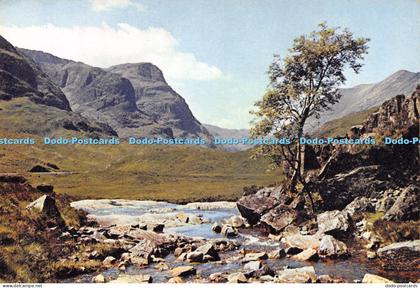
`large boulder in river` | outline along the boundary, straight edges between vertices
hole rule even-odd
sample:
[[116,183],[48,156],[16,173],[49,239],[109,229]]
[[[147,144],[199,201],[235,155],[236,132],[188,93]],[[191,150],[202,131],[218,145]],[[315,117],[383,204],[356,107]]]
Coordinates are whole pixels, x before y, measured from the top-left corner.
[[410,185],[404,189],[390,209],[386,213],[383,218],[385,220],[400,220],[404,221],[409,220],[415,220],[413,221],[419,220],[420,212],[420,187],[414,185]]
[[335,236],[339,238],[345,234],[350,231],[350,224],[348,214],[341,211],[336,210],[332,211],[327,211],[318,215],[317,217],[318,229],[319,233],[329,234]]
[[237,203],[237,207],[242,216],[247,220],[249,224],[253,225],[257,224],[263,215],[270,210],[275,207],[278,203],[278,199],[272,195],[275,189],[275,188],[271,187],[269,188],[264,188],[260,190],[255,194],[250,195],[241,197]]
[[304,267],[292,269],[286,269],[278,271],[277,272],[277,276],[275,280],[276,283],[315,283],[317,280],[317,275],[316,275],[314,267],[310,266],[306,266]]
[[278,232],[276,231],[281,231],[286,227],[293,223],[298,217],[298,211],[289,207],[285,205],[279,205],[265,214],[260,219],[261,223],[269,227],[271,231]]
[[384,264],[384,268],[387,270],[410,271],[416,271],[419,269],[420,249],[420,240],[415,240],[413,241],[397,242],[381,248],[376,251],[378,256]]
[[347,247],[344,243],[334,238],[333,236],[329,235],[324,235],[321,240],[320,243],[318,251],[319,251],[320,256],[325,257],[335,258],[344,257],[349,255]]

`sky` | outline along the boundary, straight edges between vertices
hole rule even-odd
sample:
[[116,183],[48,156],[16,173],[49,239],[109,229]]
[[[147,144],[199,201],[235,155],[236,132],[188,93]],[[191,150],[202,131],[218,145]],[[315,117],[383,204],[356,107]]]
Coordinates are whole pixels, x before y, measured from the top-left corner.
[[399,70],[404,69],[414,72],[420,72],[420,0],[206,0],[75,0],[71,1],[57,0],[0,0],[0,34],[15,46],[45,51],[61,57],[84,62],[90,65],[104,68],[121,63],[151,62],[161,68],[168,82],[187,102],[193,113],[199,121],[227,128],[249,128],[252,117],[248,112],[253,109],[253,104],[261,98],[268,85],[267,71],[274,54],[286,56],[294,38],[316,29],[318,24],[325,21],[330,25],[349,28],[357,36],[370,38],[369,53],[365,58],[364,66],[360,74],[347,73],[346,88],[359,84],[377,82]]

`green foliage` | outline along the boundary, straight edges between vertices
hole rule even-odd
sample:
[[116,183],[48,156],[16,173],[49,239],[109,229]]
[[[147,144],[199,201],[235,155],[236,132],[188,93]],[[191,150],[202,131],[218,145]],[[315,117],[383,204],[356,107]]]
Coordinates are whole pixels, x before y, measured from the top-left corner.
[[[322,112],[331,108],[340,98],[339,88],[347,81],[344,73],[348,68],[358,74],[362,66],[361,61],[368,48],[367,46],[368,38],[355,38],[353,34],[346,29],[328,27],[325,23],[321,23],[318,30],[312,32],[308,35],[303,35],[295,39],[292,46],[289,50],[290,54],[283,59],[276,55],[268,71],[270,82],[270,86],[262,100],[256,103],[257,110],[253,113],[259,118],[251,132],[256,136],[274,136],[278,138],[284,137],[295,140],[302,137],[305,124],[309,117],[319,117]],[[273,164],[279,165],[286,161],[289,168],[293,170],[294,174],[299,176],[301,164],[301,146],[292,144],[287,149],[278,145],[269,145],[261,146],[257,152],[270,158]]]

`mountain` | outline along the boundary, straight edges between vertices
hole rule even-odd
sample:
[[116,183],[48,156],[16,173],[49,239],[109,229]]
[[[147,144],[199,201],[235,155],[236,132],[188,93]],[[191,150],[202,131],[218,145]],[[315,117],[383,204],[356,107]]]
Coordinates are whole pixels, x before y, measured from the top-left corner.
[[123,64],[104,69],[90,66],[86,64],[60,58],[44,52],[24,49],[18,50],[35,61],[41,68],[66,95],[72,109],[87,117],[107,123],[116,130],[119,136],[124,138],[130,136],[142,137],[147,136],[162,136],[166,138],[181,137],[202,137],[210,143],[211,136],[208,132],[193,115],[184,99],[171,88],[166,82],[162,72],[159,68],[150,63]]
[[1,116],[0,128],[10,131],[25,131],[42,135],[49,134],[53,134],[58,130],[67,130],[76,131],[89,134],[94,136],[101,135],[117,135],[108,125],[89,120],[83,117],[79,114],[73,112],[66,97],[57,85],[55,85],[36,63],[23,55],[17,50],[7,40],[0,36],[0,101],[0,118]]
[[[228,129],[208,124],[203,124],[205,127],[215,138],[218,137],[226,139],[231,138],[241,139],[244,138],[249,138],[249,130],[247,129]],[[227,145],[222,145],[222,146],[224,150],[233,152],[238,151],[244,151],[253,147],[252,145],[241,144],[233,145],[229,145],[225,144]]]
[[372,84],[364,84],[356,86],[352,88],[342,89],[341,92],[342,96],[339,102],[332,107],[333,109],[324,113],[319,120],[312,120],[309,126],[318,126],[328,121],[342,117],[351,113],[363,111],[380,105],[385,101],[390,99],[396,95],[401,94],[408,95],[416,89],[416,85],[420,83],[420,72],[415,73],[405,70],[400,70],[380,82]]

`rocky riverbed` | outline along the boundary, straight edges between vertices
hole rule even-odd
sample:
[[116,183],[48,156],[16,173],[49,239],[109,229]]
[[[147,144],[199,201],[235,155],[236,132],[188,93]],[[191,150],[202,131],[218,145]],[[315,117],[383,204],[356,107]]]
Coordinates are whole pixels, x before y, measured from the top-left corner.
[[109,255],[102,255],[94,250],[85,255],[87,259],[100,258],[103,262],[104,269],[95,273],[88,273],[69,280],[80,282],[169,282],[173,283],[194,282],[232,282],[236,283],[249,282],[275,282],[279,283],[294,282],[352,282],[417,281],[418,273],[396,273],[383,270],[376,259],[367,259],[365,250],[354,243],[345,243],[321,231],[313,234],[290,228],[279,235],[273,235],[267,230],[261,227],[252,227],[240,215],[235,202],[192,203],[180,205],[163,202],[148,201],[104,200],[84,200],[71,203],[72,207],[86,211],[89,219],[96,221],[99,225],[95,227],[83,227],[76,231],[70,231],[61,237],[77,237],[82,243],[104,243],[116,245],[120,250]]

